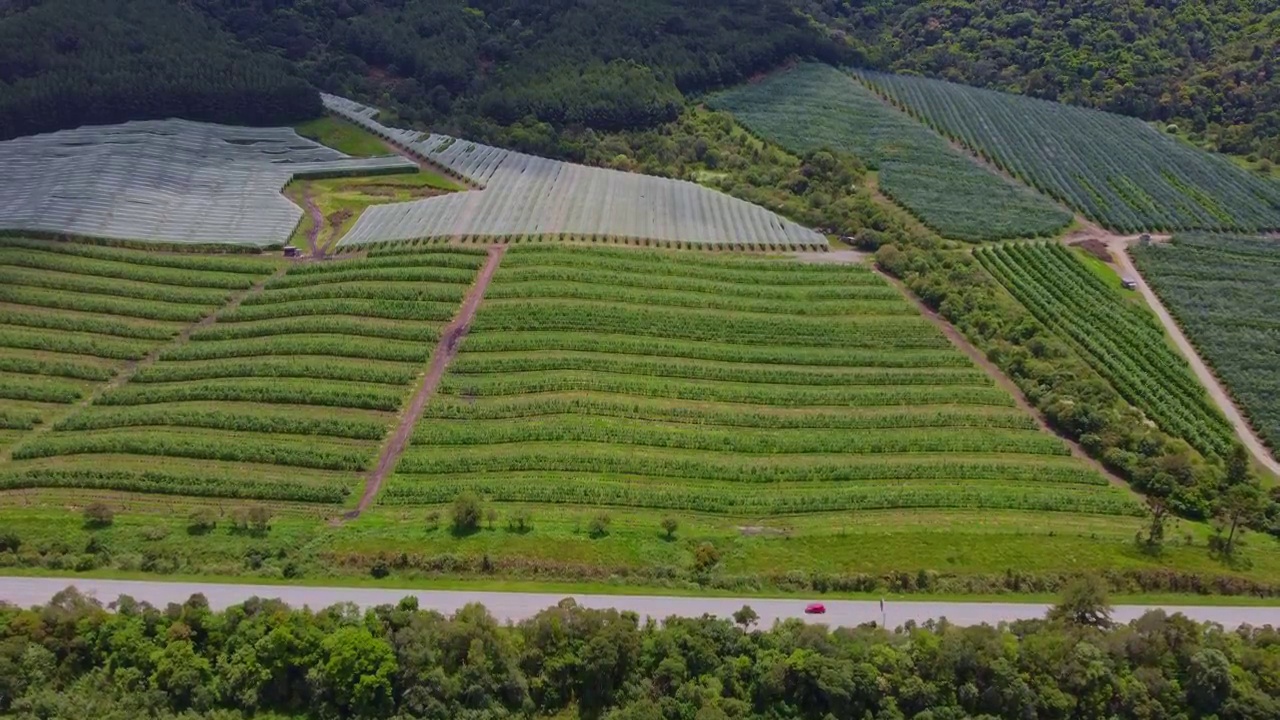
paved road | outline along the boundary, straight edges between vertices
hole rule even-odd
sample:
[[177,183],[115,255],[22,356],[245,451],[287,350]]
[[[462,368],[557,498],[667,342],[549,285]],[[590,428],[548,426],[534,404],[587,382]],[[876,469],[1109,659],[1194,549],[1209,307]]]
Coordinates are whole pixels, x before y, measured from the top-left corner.
[[1221,383],[1205,363],[1172,316],[1135,266],[1127,251],[1128,243],[1121,239],[1109,241],[1108,247],[1127,275],[1131,275],[1137,280],[1138,288],[1169,334],[1214,402],[1220,408],[1252,455],[1273,474],[1280,475],[1280,463],[1271,454],[1245,419]]
[[[316,609],[349,601],[363,607],[395,603],[407,595],[417,596],[420,607],[450,614],[469,602],[481,602],[500,621],[521,621],[558,602],[565,596],[553,594],[408,590],[119,581],[76,578],[28,578],[0,577],[0,600],[26,607],[47,602],[54,594],[72,585],[106,603],[124,593],[157,606],[182,602],[195,593],[203,593],[213,608],[220,609],[254,597],[279,598],[292,605]],[[805,600],[703,598],[580,594],[571,596],[581,605],[593,608],[617,608],[660,619],[672,615],[695,616],[707,613],[727,618],[744,604],[751,605],[766,628],[778,619],[796,618],[845,627],[882,619],[878,601],[823,601],[828,612],[820,617],[804,615]],[[890,602],[885,604],[885,617],[891,627],[909,620],[922,621],[943,616],[963,625],[1042,617],[1048,606],[1034,604],[992,603]],[[1165,609],[1181,612],[1195,620],[1216,622],[1232,627],[1242,624],[1280,626],[1280,608],[1243,608],[1188,606]],[[1114,619],[1127,622],[1153,608],[1138,606],[1120,606],[1115,609]]]

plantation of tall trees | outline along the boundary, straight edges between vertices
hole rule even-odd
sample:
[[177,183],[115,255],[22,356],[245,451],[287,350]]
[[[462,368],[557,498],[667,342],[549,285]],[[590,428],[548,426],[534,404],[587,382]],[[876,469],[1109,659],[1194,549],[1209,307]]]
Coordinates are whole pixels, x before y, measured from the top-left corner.
[[7,6],[0,4],[0,139],[95,124],[173,117],[230,124],[282,125],[315,116],[322,112],[318,95],[284,60],[240,48],[229,35],[194,11],[164,0],[28,0]]

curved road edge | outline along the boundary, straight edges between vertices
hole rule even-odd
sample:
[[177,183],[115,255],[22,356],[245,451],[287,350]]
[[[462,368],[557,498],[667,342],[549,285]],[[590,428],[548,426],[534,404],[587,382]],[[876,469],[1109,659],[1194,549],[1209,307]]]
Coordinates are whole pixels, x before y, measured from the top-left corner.
[[[969,625],[1043,617],[1048,608],[1045,604],[885,601],[883,615],[878,601],[823,600],[827,612],[822,615],[806,615],[804,599],[723,598],[495,592],[437,591],[387,589],[109,580],[81,578],[0,577],[0,601],[26,607],[47,603],[57,593],[72,586],[106,604],[124,594],[162,608],[169,603],[184,603],[192,594],[203,594],[213,609],[219,610],[255,597],[279,599],[293,607],[319,609],[342,603],[353,603],[363,608],[397,603],[406,596],[416,596],[420,608],[451,614],[469,603],[481,602],[499,622],[517,622],[528,618],[570,596],[581,606],[597,609],[615,608],[658,620],[674,615],[692,617],[708,614],[728,618],[744,605],[751,605],[765,628],[782,619],[795,619],[835,626],[853,626],[868,622],[884,623],[893,628],[909,620],[919,623],[942,617],[956,624]],[[1114,608],[1113,618],[1121,623],[1130,621],[1155,608],[1181,613],[1198,622],[1215,622],[1231,628],[1244,624],[1280,626],[1280,607],[1166,606],[1121,605]]]

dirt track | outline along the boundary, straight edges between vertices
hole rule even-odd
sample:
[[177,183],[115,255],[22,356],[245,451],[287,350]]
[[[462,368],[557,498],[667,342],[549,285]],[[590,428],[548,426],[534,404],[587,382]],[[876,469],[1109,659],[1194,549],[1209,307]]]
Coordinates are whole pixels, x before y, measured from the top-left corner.
[[1238,436],[1256,460],[1274,474],[1280,475],[1280,465],[1260,440],[1217,378],[1203,360],[1159,298],[1151,289],[1128,255],[1126,239],[1113,237],[1108,239],[1108,248],[1125,274],[1137,280],[1138,288],[1180,351],[1187,360],[1198,379],[1235,429]]
[[427,404],[437,388],[449,364],[457,353],[458,344],[466,334],[487,289],[506,249],[506,245],[495,245],[488,248],[488,260],[479,273],[474,284],[466,296],[456,317],[444,330],[431,358],[427,373],[404,413],[392,437],[381,454],[375,468],[367,478],[364,492],[356,509],[347,513],[346,518],[353,519],[366,510],[375,498],[385,478],[394,468]]

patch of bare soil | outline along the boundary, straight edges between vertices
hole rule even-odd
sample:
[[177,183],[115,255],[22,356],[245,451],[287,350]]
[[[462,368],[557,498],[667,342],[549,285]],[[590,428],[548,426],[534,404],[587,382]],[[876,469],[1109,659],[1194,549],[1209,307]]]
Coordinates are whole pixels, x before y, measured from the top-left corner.
[[450,363],[456,355],[459,343],[467,333],[487,289],[506,249],[506,245],[495,245],[488,248],[488,260],[465,298],[457,316],[445,329],[433,353],[427,373],[403,415],[391,439],[384,449],[375,468],[367,478],[364,492],[356,509],[346,513],[346,519],[355,519],[371,505],[387,475],[393,470],[427,404],[433,395]]
[[1102,241],[1094,237],[1087,237],[1089,238],[1068,243],[1069,245],[1080,248],[1101,261],[1111,264],[1114,260],[1106,244]]

